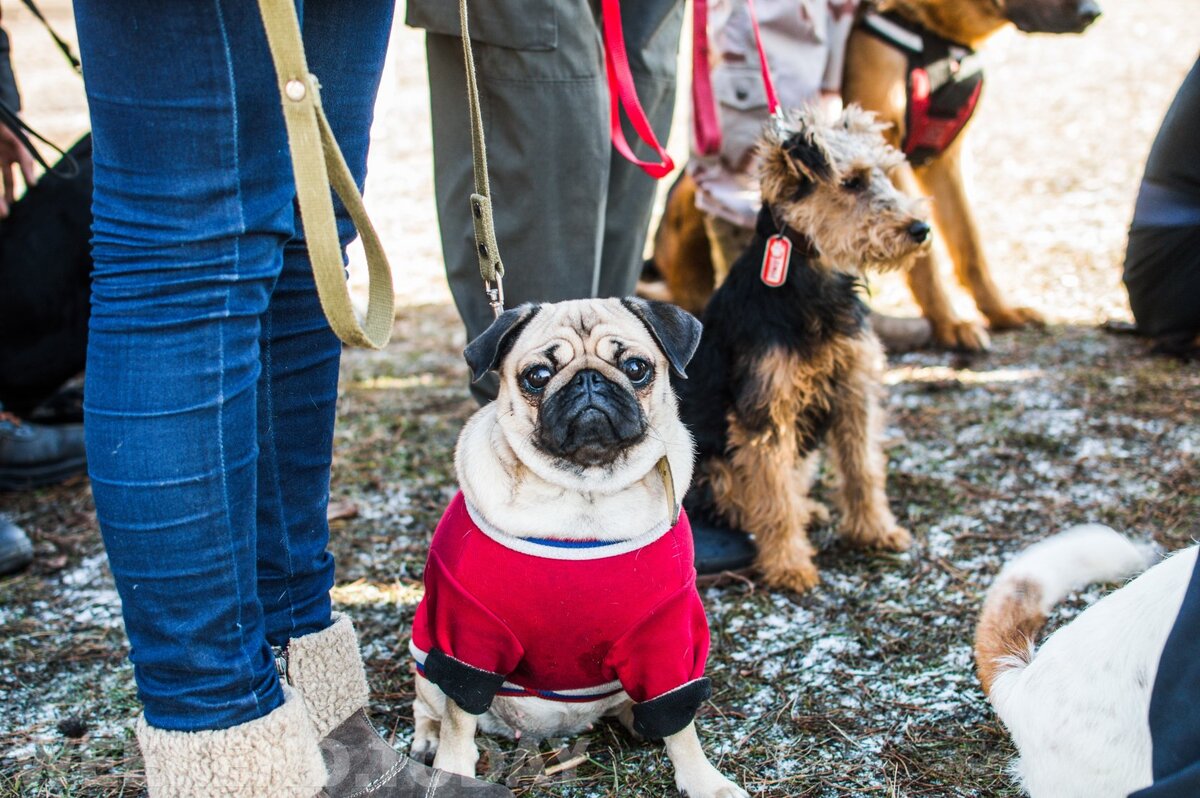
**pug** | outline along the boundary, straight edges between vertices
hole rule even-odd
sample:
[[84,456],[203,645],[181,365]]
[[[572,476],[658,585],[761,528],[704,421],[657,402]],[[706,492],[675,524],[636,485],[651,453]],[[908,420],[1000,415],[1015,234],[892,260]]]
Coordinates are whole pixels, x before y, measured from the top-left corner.
[[704,755],[694,725],[695,713],[711,692],[703,672],[709,644],[708,626],[696,587],[690,525],[677,502],[688,486],[693,472],[693,443],[679,417],[669,373],[681,379],[700,338],[700,323],[684,311],[664,303],[614,298],[525,305],[503,313],[464,353],[476,381],[492,369],[500,375],[499,397],[470,418],[459,437],[454,463],[461,488],[436,529],[425,571],[426,592],[414,619],[411,649],[418,672],[413,755],[449,772],[473,776],[478,755],[475,731],[538,739],[579,734],[603,716],[614,716],[638,736],[664,740],[679,790],[692,798],[745,798],[748,794],[721,774]]

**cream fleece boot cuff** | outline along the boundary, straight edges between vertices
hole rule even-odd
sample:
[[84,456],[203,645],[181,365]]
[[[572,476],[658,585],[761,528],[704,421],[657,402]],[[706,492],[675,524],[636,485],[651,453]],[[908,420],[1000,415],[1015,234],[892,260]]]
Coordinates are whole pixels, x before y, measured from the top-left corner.
[[365,707],[369,698],[369,690],[355,630],[349,616],[334,612],[332,625],[324,630],[290,640],[287,647],[287,681],[303,694],[319,740],[323,739],[335,728],[357,711]]
[[192,732],[163,730],[151,726],[139,715],[135,732],[145,761],[150,798],[248,798],[252,796],[271,796],[275,798],[313,798],[324,787],[327,776],[318,744],[303,698],[297,691],[284,686],[285,703],[264,717],[228,729]]

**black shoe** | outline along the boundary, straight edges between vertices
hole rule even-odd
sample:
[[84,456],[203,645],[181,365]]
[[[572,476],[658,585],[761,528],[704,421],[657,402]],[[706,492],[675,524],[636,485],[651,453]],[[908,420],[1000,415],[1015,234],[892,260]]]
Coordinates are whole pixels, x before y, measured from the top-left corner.
[[9,413],[0,412],[0,490],[14,490],[31,488],[57,483],[86,470],[86,459],[82,424],[77,424],[48,427],[24,422]]
[[81,387],[68,387],[62,389],[41,403],[25,416],[26,420],[41,425],[79,424],[83,423],[83,391]]
[[707,518],[700,517],[691,520],[695,551],[697,572],[701,575],[708,575],[745,569],[752,565],[757,554],[757,549],[748,533],[727,527]]
[[33,550],[31,542],[22,529],[15,524],[6,516],[0,514],[0,576],[5,576],[16,573],[24,569],[33,561]]

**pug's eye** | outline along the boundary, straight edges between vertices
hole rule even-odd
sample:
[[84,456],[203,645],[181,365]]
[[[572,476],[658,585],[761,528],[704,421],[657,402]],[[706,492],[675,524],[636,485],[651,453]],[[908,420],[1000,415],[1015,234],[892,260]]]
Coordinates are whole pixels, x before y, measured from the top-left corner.
[[649,363],[641,358],[634,357],[626,360],[621,364],[621,370],[630,380],[634,386],[640,386],[646,384],[652,374],[652,369]]
[[869,181],[868,177],[863,173],[858,173],[848,178],[841,183],[842,187],[848,191],[855,193],[861,192],[867,188]]
[[529,367],[523,371],[520,377],[521,387],[526,391],[533,394],[540,393],[545,387],[553,376],[553,371],[547,366],[543,364],[538,364]]

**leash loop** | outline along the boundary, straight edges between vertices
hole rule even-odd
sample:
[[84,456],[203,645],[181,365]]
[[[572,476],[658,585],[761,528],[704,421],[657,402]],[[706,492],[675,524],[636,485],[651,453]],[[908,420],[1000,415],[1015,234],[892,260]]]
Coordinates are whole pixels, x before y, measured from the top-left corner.
[[[602,17],[604,32],[606,69],[610,98],[610,119],[611,137],[614,148],[626,159],[636,165],[653,178],[660,179],[674,171],[675,165],[665,148],[658,140],[639,101],[631,71],[622,28],[620,13],[620,0],[602,0]],[[620,111],[623,107],[639,139],[653,150],[659,158],[657,162],[640,160],[633,152],[626,138],[621,124]]]
[[[300,213],[320,303],[334,333],[346,344],[381,350],[389,341],[394,320],[394,294],[391,271],[384,249],[365,210],[360,193],[321,106],[318,79],[308,71],[294,0],[257,0],[278,80]],[[351,217],[364,246],[369,274],[369,300],[365,321],[360,325],[351,303],[332,202],[331,186]]]

